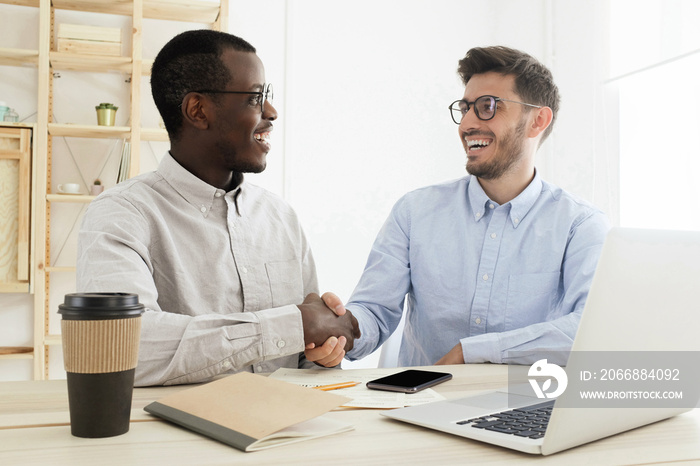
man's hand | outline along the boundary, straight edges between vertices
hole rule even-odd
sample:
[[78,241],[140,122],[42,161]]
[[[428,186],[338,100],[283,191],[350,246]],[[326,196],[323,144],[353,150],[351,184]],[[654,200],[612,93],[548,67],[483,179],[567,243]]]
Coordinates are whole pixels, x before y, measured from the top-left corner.
[[440,360],[435,363],[435,365],[465,364],[464,360],[462,348],[461,343],[459,343],[454,347],[444,356]]
[[[331,293],[326,293],[323,298],[313,293],[307,296],[302,304],[297,307],[301,310],[306,348],[305,354],[314,349],[311,356],[316,363],[321,360],[331,362],[337,360],[339,354],[337,346],[343,349],[342,355],[338,361],[342,360],[344,353],[351,350],[354,344],[354,339],[360,337],[359,325],[352,313],[346,310],[338,297]],[[344,338],[344,343],[338,345],[340,338]],[[335,336],[338,340],[334,341],[330,338]]]
[[[347,340],[343,335],[339,338],[332,336],[321,346],[317,348],[313,342],[305,346],[305,356],[307,360],[326,367],[335,367],[341,363],[346,353],[344,348],[346,344]],[[345,315],[346,310],[341,300],[334,293],[326,292],[321,297],[327,306],[334,311],[336,315],[341,316]]]
[[346,310],[342,302],[338,296],[331,292],[326,292],[320,297],[324,302],[328,308],[334,311],[336,315],[341,316],[345,315]]
[[316,348],[314,343],[306,344],[305,352],[305,356],[307,360],[326,367],[333,367],[339,365],[342,361],[345,355],[344,347],[346,343],[346,339],[343,335],[339,338],[332,336],[321,346]]

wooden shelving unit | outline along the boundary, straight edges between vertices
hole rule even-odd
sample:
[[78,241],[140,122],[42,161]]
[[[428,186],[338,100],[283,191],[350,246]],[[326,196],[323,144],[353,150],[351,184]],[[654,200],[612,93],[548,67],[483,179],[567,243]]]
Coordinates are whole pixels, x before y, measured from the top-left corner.
[[[48,347],[61,344],[60,335],[49,334],[49,318],[50,274],[58,272],[74,272],[76,267],[56,267],[50,265],[51,205],[57,203],[89,203],[95,197],[84,195],[59,195],[50,193],[52,165],[52,137],[69,137],[103,139],[123,139],[131,141],[131,159],[129,177],[138,174],[140,169],[140,141],[168,141],[167,133],[161,128],[141,128],[141,111],[140,107],[142,78],[149,75],[152,59],[143,60],[142,34],[144,18],[207,24],[214,30],[228,30],[228,0],[212,1],[194,0],[0,0],[0,4],[15,5],[39,9],[39,50],[7,48],[0,47],[0,65],[37,67],[38,81],[36,85],[38,110],[34,143],[37,149],[37,162],[33,168],[34,184],[34,214],[32,219],[36,233],[35,252],[32,267],[34,282],[34,348],[7,350],[7,354],[0,353],[0,359],[17,358],[34,358],[34,379],[48,379]],[[61,124],[52,122],[53,106],[53,73],[62,70],[95,73],[120,73],[129,77],[131,102],[129,113],[130,126],[109,127],[93,125]],[[131,55],[114,57],[57,52],[54,43],[54,15],[56,10],[68,10],[131,17]]]

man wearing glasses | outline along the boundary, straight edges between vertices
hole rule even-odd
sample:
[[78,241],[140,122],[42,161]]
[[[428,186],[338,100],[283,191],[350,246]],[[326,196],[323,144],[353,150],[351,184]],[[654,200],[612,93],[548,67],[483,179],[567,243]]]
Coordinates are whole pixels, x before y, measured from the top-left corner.
[[376,350],[397,328],[405,307],[406,321],[397,365],[402,366],[490,362],[532,364],[543,351],[569,352],[609,224],[602,211],[541,179],[535,168],[535,152],[550,133],[559,107],[559,93],[549,70],[530,55],[504,47],[471,48],[459,63],[458,71],[465,86],[463,98],[449,105],[450,119],[458,125],[458,133],[467,155],[467,177],[412,191],[397,202],[378,235],[370,253],[364,273],[346,307],[358,319],[362,335],[346,357],[354,361]]
[[[207,30],[183,32],[165,45],[154,61],[151,77],[152,93],[169,135],[171,147],[155,172],[140,175],[109,189],[90,204],[80,230],[76,287],[83,292],[134,292],[147,309],[143,317],[136,386],[204,382],[218,375],[240,371],[270,372],[280,367],[316,367],[312,362],[330,366],[338,365],[358,334],[357,321],[340,306],[338,316],[319,298],[315,266],[310,249],[293,209],[278,197],[245,181],[243,174],[263,172],[276,113],[271,85],[265,83],[264,66],[249,43],[233,35]],[[338,299],[329,293],[323,299]]]

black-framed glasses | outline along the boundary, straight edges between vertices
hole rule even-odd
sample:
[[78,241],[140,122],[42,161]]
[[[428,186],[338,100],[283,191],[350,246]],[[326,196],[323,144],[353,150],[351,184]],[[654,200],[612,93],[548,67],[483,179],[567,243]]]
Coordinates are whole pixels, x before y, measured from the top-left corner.
[[453,102],[449,107],[450,113],[453,121],[458,125],[473,105],[475,115],[482,121],[486,121],[494,118],[497,108],[497,102],[502,101],[515,103],[536,108],[542,108],[542,106],[511,100],[489,95],[479,96],[474,102],[469,102],[463,99]]
[[239,94],[256,95],[258,96],[261,112],[265,111],[264,110],[264,104],[267,100],[272,104],[274,96],[273,89],[271,82],[263,85],[262,91],[254,92],[256,91],[233,91],[211,90],[198,90],[192,92],[215,94]]

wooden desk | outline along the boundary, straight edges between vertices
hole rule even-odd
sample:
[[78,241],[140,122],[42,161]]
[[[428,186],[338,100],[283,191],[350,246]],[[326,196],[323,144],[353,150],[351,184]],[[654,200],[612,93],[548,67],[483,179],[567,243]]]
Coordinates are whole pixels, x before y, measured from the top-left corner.
[[[246,453],[152,417],[141,409],[150,402],[187,386],[148,388],[135,388],[130,431],[124,435],[102,439],[83,439],[70,435],[67,395],[65,381],[52,381],[10,382],[0,383],[0,465],[105,465],[256,464],[285,465],[290,464],[323,465],[426,464],[513,463],[535,461],[539,464],[650,464],[700,460],[700,411],[696,410],[677,417],[547,457],[533,456],[390,420],[373,410],[353,410],[333,411],[329,415],[355,425],[355,431],[258,452]],[[454,375],[454,379],[435,388],[449,399],[504,386],[507,382],[507,367],[495,365],[465,365],[443,367]],[[386,369],[389,374],[396,369]]]

